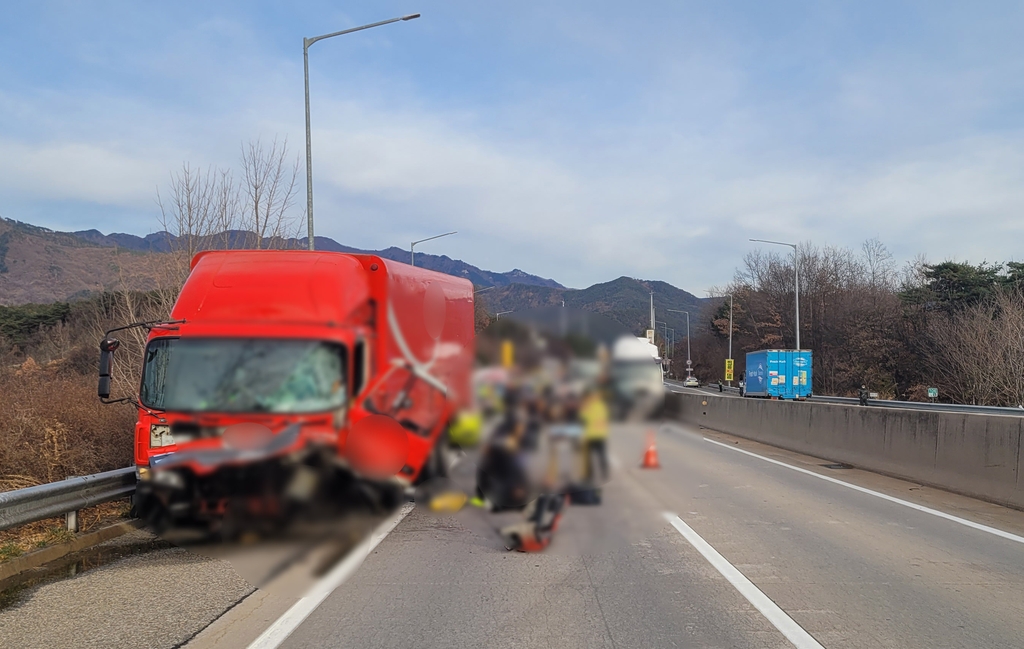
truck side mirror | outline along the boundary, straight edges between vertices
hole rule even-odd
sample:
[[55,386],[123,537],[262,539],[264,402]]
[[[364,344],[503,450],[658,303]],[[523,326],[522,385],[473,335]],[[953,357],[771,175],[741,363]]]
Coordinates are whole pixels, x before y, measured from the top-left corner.
[[100,342],[100,352],[98,395],[100,399],[109,399],[111,387],[111,377],[113,354],[120,344],[118,340],[113,338],[107,338]]

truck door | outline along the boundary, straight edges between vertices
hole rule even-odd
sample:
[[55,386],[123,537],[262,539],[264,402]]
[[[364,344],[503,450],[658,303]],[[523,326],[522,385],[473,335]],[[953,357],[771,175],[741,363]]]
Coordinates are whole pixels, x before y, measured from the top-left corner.
[[445,409],[445,395],[429,383],[418,377],[406,367],[393,367],[367,390],[363,405],[368,412],[387,415],[393,418],[409,431],[420,437],[429,437],[443,416]]

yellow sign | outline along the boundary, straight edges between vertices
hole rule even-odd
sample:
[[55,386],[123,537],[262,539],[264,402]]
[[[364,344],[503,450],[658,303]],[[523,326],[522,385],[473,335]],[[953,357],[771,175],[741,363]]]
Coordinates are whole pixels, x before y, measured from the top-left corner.
[[725,372],[725,379],[726,381],[730,381],[734,380],[734,373],[732,369],[727,369]]
[[729,358],[731,359],[726,359],[725,364],[726,373],[727,372],[732,372],[734,369],[734,359]]
[[502,343],[501,353],[502,357],[502,365],[506,368],[511,368],[514,363],[514,346],[511,340],[503,340]]

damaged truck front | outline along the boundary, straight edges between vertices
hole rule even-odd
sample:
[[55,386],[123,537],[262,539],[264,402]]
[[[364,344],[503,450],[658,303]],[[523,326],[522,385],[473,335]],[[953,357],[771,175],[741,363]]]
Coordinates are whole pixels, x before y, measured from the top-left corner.
[[148,329],[137,395],[111,400],[110,387],[117,341],[110,331],[101,344],[99,396],[106,401],[131,401],[138,409],[134,454],[139,482],[134,504],[137,513],[159,528],[200,525],[227,533],[253,522],[281,524],[304,512],[335,511],[357,505],[389,507],[417,482],[444,475],[445,435],[449,421],[471,402],[470,378],[473,355],[473,287],[468,281],[373,256],[311,251],[211,251],[198,254],[167,322],[127,324]]

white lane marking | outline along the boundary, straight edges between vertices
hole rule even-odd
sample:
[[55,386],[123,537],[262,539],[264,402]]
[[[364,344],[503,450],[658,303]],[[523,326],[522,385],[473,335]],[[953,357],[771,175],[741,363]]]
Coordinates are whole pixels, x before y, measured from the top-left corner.
[[704,437],[705,441],[796,471],[867,494],[925,513],[1009,540],[1024,544],[1024,537],[937,510],[834,478],[776,460],[708,438]]
[[817,641],[716,550],[674,513],[664,511],[663,515],[692,546],[696,549],[774,626],[798,649],[825,649]]
[[348,556],[317,582],[313,586],[310,591],[279,618],[254,641],[249,645],[247,649],[273,649],[279,646],[330,594],[350,577],[373,550],[414,508],[414,503],[407,503],[394,515],[379,526],[374,533],[351,551]]

